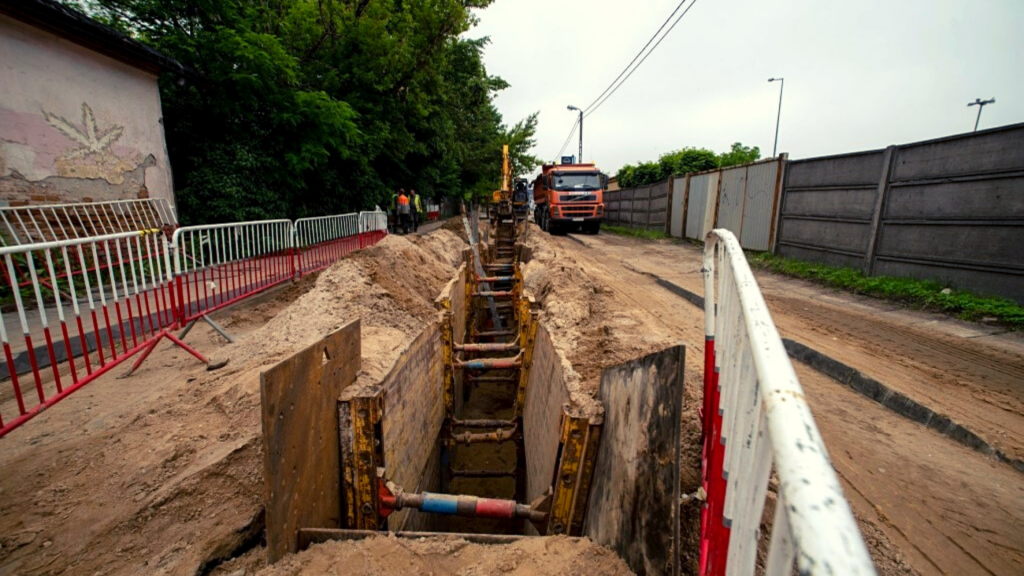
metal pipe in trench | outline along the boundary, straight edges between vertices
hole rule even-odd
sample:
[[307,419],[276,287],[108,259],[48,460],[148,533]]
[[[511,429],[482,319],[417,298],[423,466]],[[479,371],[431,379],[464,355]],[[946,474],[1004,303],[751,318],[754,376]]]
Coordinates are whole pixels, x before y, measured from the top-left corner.
[[506,519],[524,518],[536,522],[543,522],[548,517],[546,513],[535,510],[529,505],[520,504],[512,500],[481,498],[473,496],[439,494],[426,492],[417,494],[402,492],[396,495],[381,497],[381,506],[386,509],[397,510],[411,508],[430,513],[468,517]]

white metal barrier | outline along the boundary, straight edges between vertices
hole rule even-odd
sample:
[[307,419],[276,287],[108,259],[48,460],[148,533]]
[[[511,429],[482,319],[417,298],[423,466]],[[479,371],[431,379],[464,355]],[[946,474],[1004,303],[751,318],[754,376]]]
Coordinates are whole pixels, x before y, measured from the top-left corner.
[[165,328],[174,324],[174,304],[167,239],[160,229],[133,232],[0,248],[4,281],[0,289],[3,297],[14,305],[15,313],[0,314],[0,339],[3,345],[4,360],[1,377],[7,381],[0,388],[0,402],[13,397],[17,404],[5,413],[0,409],[0,437],[160,338]]
[[171,242],[174,253],[176,282],[179,305],[179,321],[184,323],[293,278],[295,274],[294,245],[294,226],[290,220],[281,219],[261,221],[182,227],[174,232]]
[[[808,406],[801,387],[736,236],[720,228],[707,235],[704,254],[706,344],[704,426],[704,486],[708,499],[702,515],[701,554],[701,575],[754,574],[760,527],[773,462],[779,482],[765,575],[790,576],[795,556],[800,574],[874,575],[874,567]],[[714,287],[717,270],[718,290]],[[708,369],[712,359],[715,370]]]
[[[385,213],[378,211],[292,221],[274,220],[185,227],[174,230],[156,228],[0,248],[0,300],[14,308],[13,313],[0,311],[0,340],[3,346],[3,359],[0,363],[0,437],[138,352],[132,371],[139,366],[162,338],[168,338],[204,363],[207,359],[181,341],[170,330],[298,276],[302,268],[325,267],[355,249],[373,245],[387,234]],[[28,231],[31,220],[23,214],[21,222]],[[301,238],[302,254],[296,248],[297,238]],[[79,234],[82,230],[67,230],[67,234]]]
[[300,274],[322,269],[360,247],[360,215],[356,213],[327,216],[300,219],[295,221],[295,240],[297,267]]
[[368,232],[386,232],[387,228],[387,214],[379,209],[374,211],[365,211],[359,213],[359,231],[363,233]]
[[157,229],[178,224],[175,213],[166,199],[132,199],[126,200],[80,203],[0,207],[0,218],[4,226],[2,237],[5,244],[16,245],[94,237],[144,230]]

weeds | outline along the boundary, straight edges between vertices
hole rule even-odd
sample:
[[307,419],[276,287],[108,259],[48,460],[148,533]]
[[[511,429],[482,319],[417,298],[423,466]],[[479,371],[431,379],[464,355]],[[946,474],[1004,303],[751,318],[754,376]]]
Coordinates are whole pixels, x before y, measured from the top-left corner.
[[619,235],[630,237],[652,240],[671,239],[671,236],[660,230],[649,230],[641,228],[632,228],[620,226],[614,226],[603,224],[601,229],[607,232]]
[[878,298],[899,302],[915,308],[944,312],[969,321],[995,320],[1013,330],[1024,330],[1024,308],[1009,299],[979,295],[963,290],[952,289],[935,280],[921,280],[910,278],[882,276],[866,276],[858,270],[836,267],[776,256],[766,252],[747,256],[752,266],[777,273],[813,281],[830,287]]

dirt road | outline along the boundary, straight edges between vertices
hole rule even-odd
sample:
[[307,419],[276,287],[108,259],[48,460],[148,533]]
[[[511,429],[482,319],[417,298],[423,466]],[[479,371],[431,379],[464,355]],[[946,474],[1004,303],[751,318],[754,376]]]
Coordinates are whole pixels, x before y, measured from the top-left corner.
[[[1020,574],[1024,568],[1024,476],[1008,465],[962,447],[951,440],[895,414],[811,369],[796,365],[822,433],[882,574]],[[1014,352],[1016,339],[980,336],[971,339],[953,335],[964,330],[960,325],[935,327],[938,318],[901,312],[892,315],[909,321],[901,329],[915,336],[906,337],[880,323],[894,320],[864,312],[871,303],[855,302],[849,307],[842,297],[823,294],[802,300],[801,292],[785,285],[785,278],[762,284],[782,335],[797,338],[808,334],[816,347],[827,344],[827,352],[893,386],[930,393],[925,398],[945,399],[942,410],[958,408],[961,421],[981,424],[1008,449],[1019,450],[1024,429],[1018,411],[998,408],[976,399],[996,392],[1015,402],[1024,396],[1024,382],[1010,376],[1022,368],[1021,354]],[[677,332],[687,346],[687,402],[691,402],[693,380],[701,371],[703,311],[659,286],[647,272],[657,272],[701,294],[699,250],[689,246],[653,243],[605,235],[555,239],[556,246],[582,263],[587,272],[608,285],[627,316]],[[885,344],[864,340],[864,332],[885,334]],[[780,299],[801,311],[801,315],[776,306]],[[1004,422],[1009,426],[1001,432],[993,421]],[[821,292],[802,285],[803,293]],[[914,327],[910,321],[932,322]],[[844,333],[844,324],[858,328]]]

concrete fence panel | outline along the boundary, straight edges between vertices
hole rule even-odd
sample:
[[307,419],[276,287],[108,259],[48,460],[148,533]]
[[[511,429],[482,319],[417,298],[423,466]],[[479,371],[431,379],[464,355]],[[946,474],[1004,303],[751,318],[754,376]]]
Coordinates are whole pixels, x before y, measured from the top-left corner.
[[883,150],[797,161],[787,167],[777,243],[782,255],[858,268],[869,274],[936,279],[955,287],[1004,296],[1024,303],[1024,217],[1024,123],[984,131],[898,146]]
[[681,238],[684,236],[686,205],[687,207],[687,194],[686,183],[687,181],[685,177],[678,177],[673,180],[672,187],[671,205],[670,216],[671,220],[669,233],[674,237]]
[[775,215],[779,192],[778,174],[783,160],[773,160],[752,164],[746,167],[746,182],[744,206],[739,240],[744,249],[766,251],[771,249],[775,224]]
[[746,194],[745,190],[747,177],[745,167],[726,169],[721,172],[721,183],[718,204],[718,209],[715,227],[729,230],[738,238],[741,234],[743,212]]

